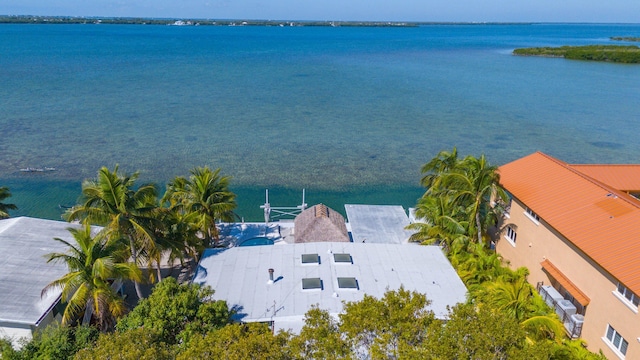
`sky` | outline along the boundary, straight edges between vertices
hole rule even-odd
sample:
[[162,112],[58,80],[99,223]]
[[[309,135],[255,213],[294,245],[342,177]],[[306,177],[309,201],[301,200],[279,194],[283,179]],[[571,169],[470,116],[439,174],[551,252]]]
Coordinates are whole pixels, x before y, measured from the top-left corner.
[[0,0],[0,15],[38,15],[128,17],[197,18],[269,20],[324,20],[347,21],[409,21],[462,22],[575,22],[608,23],[640,23],[640,0],[454,0]]

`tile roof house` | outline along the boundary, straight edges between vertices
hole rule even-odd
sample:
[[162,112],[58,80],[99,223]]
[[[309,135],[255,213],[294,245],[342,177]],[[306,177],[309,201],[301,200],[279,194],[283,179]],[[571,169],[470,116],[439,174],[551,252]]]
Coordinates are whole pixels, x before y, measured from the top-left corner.
[[640,188],[640,165],[570,165],[541,152],[537,152],[499,167],[501,184],[512,198],[504,230],[496,246],[497,251],[514,267],[526,266],[530,271],[529,281],[537,286],[541,294],[562,318],[568,333],[574,337],[580,336],[587,341],[589,350],[597,351],[601,348],[608,358],[640,359],[640,318],[638,314],[640,299],[640,200],[634,196]]

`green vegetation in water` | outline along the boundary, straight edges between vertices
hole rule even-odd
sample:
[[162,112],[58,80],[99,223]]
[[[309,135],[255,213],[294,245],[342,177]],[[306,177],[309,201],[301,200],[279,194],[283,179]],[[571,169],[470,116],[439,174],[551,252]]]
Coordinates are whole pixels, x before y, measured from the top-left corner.
[[590,45],[586,46],[573,46],[551,47],[523,48],[514,50],[513,55],[530,56],[562,57],[567,59],[600,61],[622,63],[640,63],[640,47],[632,45],[627,46],[617,45]]
[[640,42],[640,37],[610,37],[610,40],[617,41],[623,41],[636,42]]

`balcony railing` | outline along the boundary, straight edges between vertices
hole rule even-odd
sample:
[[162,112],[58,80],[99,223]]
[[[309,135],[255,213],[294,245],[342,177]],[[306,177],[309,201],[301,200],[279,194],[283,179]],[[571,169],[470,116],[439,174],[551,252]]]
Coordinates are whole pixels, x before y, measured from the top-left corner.
[[570,338],[574,339],[580,337],[584,320],[584,316],[576,313],[576,309],[570,301],[563,298],[557,290],[550,286],[543,286],[541,282],[535,287],[547,305],[554,309],[562,322],[566,331]]

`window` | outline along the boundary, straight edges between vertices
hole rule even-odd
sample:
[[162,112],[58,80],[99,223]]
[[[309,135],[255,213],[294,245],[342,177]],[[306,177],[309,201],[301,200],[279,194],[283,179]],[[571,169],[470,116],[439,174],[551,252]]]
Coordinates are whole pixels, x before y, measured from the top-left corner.
[[608,324],[607,328],[605,341],[615,352],[623,358],[625,357],[628,346],[628,342],[612,327]]
[[359,289],[357,280],[353,277],[339,277],[337,278],[338,282],[338,287],[342,289]]
[[346,253],[335,253],[334,256],[334,262],[337,263],[352,263],[352,259],[350,254]]
[[303,278],[302,281],[302,286],[303,290],[318,289],[323,290],[322,281],[320,278]]
[[320,259],[318,254],[317,253],[315,254],[302,254],[302,258],[301,260],[303,264],[318,264],[320,263]]
[[526,208],[526,210],[525,215],[531,219],[534,223],[539,224],[540,220],[539,216],[529,208]]
[[511,243],[515,246],[516,242],[517,234],[515,230],[510,226],[507,226],[506,231],[505,238]]
[[627,305],[631,305],[637,310],[638,307],[640,303],[640,297],[639,297],[621,283],[618,283],[617,290],[617,294],[620,299],[628,303]]

